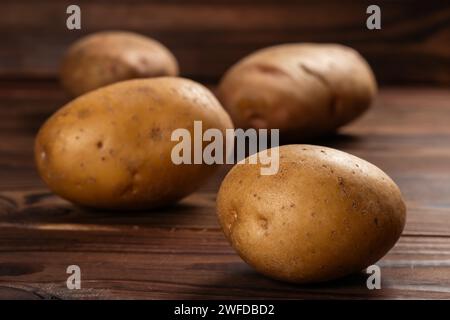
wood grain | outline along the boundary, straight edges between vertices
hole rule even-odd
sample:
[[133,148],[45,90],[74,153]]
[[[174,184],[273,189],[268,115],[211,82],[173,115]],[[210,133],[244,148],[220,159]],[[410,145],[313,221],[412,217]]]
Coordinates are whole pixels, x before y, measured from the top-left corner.
[[450,85],[450,5],[447,1],[435,0],[422,1],[418,0],[377,1],[382,10],[382,30],[370,31],[365,26],[367,17],[366,10],[371,1],[342,1],[322,0],[318,1],[232,0],[194,0],[148,1],[142,0],[124,1],[77,1],[82,11],[82,31],[68,31],[65,25],[66,7],[74,1],[51,1],[3,0],[0,22],[0,77],[9,79],[22,78],[55,78],[62,55],[68,45],[81,36],[101,30],[120,29],[139,32],[160,40],[174,52],[180,63],[182,75],[198,79],[216,81],[231,65],[244,56],[257,49],[275,44],[291,42],[336,42],[352,46],[366,57],[374,69],[381,84],[419,83]]
[[[170,208],[153,212],[120,212],[94,211],[74,206],[49,192],[39,179],[34,169],[32,148],[34,135],[44,120],[67,100],[56,82],[50,81],[29,82],[17,81],[2,81],[0,85],[0,298],[25,299],[104,299],[119,298],[174,299],[308,298],[391,299],[409,298],[432,299],[450,299],[450,99],[450,92],[446,90],[412,88],[386,88],[381,91],[374,107],[359,120],[341,130],[339,134],[316,143],[342,149],[373,162],[388,173],[399,185],[406,200],[408,211],[407,225],[399,243],[379,262],[382,272],[382,290],[368,291],[365,284],[368,276],[363,273],[326,284],[299,286],[273,281],[257,274],[236,255],[222,235],[215,216],[215,194],[222,178],[230,167],[225,167],[199,191]],[[82,272],[82,290],[67,290],[65,282],[67,278],[66,267],[72,264],[80,265]]]

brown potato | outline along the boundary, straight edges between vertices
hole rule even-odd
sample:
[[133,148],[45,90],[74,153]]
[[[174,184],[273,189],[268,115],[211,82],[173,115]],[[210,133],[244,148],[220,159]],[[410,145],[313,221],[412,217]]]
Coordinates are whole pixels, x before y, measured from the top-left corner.
[[66,105],[49,118],[41,128],[37,136],[35,146],[35,157],[38,170],[42,178],[52,191],[64,198],[78,204],[98,208],[121,209],[133,209],[152,208],[171,204],[197,189],[214,171],[218,166],[202,164],[196,165],[182,164],[176,165],[172,162],[171,153],[178,141],[171,141],[171,134],[175,129],[186,128],[193,135],[194,120],[201,120],[204,129],[217,128],[225,134],[225,128],[233,128],[230,118],[210,91],[198,83],[182,78],[161,77],[152,79],[129,80],[101,88],[79,97]]
[[237,128],[257,128],[280,129],[281,139],[302,140],[330,133],[359,116],[368,108],[376,93],[376,82],[370,67],[356,51],[348,47],[334,44],[306,44],[286,44],[260,50],[241,60],[226,73],[221,82],[218,91],[218,98],[229,112]]
[[63,60],[61,70],[61,78],[63,86],[72,96],[77,96],[97,88],[120,81],[136,78],[142,78],[164,76],[178,76],[178,65],[176,59],[169,50],[157,41],[141,35],[129,32],[107,31],[89,35],[77,41],[70,47]]
[[399,188],[385,173],[375,166],[359,158],[337,150],[324,147],[308,145],[287,145],[279,148],[280,155],[279,170],[276,175],[260,176],[260,164],[239,164],[233,167],[222,183],[217,200],[217,211],[220,222],[226,237],[242,258],[258,271],[272,278],[299,283],[319,282],[334,279],[360,271],[376,262],[387,253],[397,241],[405,225],[406,211]]

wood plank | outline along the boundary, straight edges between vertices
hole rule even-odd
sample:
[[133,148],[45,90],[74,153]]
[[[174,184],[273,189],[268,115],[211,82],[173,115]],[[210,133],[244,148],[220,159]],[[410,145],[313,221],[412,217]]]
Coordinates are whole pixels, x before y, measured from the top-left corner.
[[[169,233],[158,228],[147,228],[131,232],[120,231],[120,235],[109,230],[23,230],[2,227],[0,247],[0,288],[7,288],[6,295],[11,296],[12,289],[30,293],[35,292],[41,297],[74,298],[169,298],[173,299],[224,298],[313,298],[362,298],[366,299],[395,298],[450,298],[450,238],[431,237],[427,238],[403,237],[392,251],[379,262],[382,273],[382,290],[367,291],[366,282],[367,276],[363,273],[325,284],[299,286],[271,280],[256,273],[237,257],[225,241],[221,233],[214,230],[193,231],[189,229],[178,229]],[[67,265],[78,264],[82,271],[82,290],[73,292],[65,287]]]
[[[77,231],[101,231],[122,233],[131,232],[139,232],[139,229],[148,227],[152,228],[156,226],[169,232],[179,229],[185,229],[195,231],[220,231],[215,212],[215,193],[199,192],[189,196],[173,207],[161,210],[149,212],[110,212],[103,210],[89,210],[85,208],[77,207],[51,193],[46,189],[10,192],[0,192],[0,228],[8,228],[22,230]],[[412,203],[407,203],[408,211],[407,223],[404,232],[404,236],[427,236],[450,237],[450,209],[446,208],[421,207]]]

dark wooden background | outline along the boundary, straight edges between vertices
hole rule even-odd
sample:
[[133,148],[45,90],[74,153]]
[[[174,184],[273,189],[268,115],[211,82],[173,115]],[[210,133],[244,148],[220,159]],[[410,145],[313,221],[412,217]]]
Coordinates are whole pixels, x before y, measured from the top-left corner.
[[[382,8],[382,31],[368,31],[365,27],[366,7],[373,2],[359,1],[194,0],[118,1],[1,0],[0,6],[0,298],[55,299],[78,298],[96,299],[121,298],[183,299],[228,298],[345,298],[354,299],[431,298],[450,299],[450,61],[450,1],[376,1]],[[147,34],[165,43],[177,55],[183,75],[204,82],[213,89],[223,72],[240,58],[256,49],[278,43],[304,41],[340,42],[358,49],[370,62],[382,87],[373,107],[360,119],[342,129],[339,134],[318,143],[350,152],[379,166],[397,182],[405,198],[408,214],[405,231],[396,246],[378,263],[382,271],[382,289],[370,291],[366,286],[367,275],[363,273],[325,284],[300,286],[277,282],[257,274],[239,258],[225,240],[215,216],[215,196],[221,181],[228,168],[224,168],[201,189],[173,207],[155,212],[94,212],[79,208],[51,193],[38,177],[33,160],[33,143],[36,132],[45,120],[68,100],[58,84],[57,67],[64,50],[71,42],[85,34],[106,29],[125,29]],[[82,5],[82,31],[69,31],[65,28],[66,8],[69,3]],[[68,290],[66,268],[72,264],[80,265],[82,272],[82,290]]]
[[[2,0],[0,16],[0,78],[54,78],[62,54],[67,46],[80,36],[100,30],[121,29],[139,32],[158,39],[170,48],[180,61],[182,75],[204,81],[216,81],[228,67],[245,55],[259,48],[280,43],[312,41],[317,42],[336,42],[349,45],[360,51],[369,60],[381,84],[427,84],[450,85],[450,2],[441,0],[392,0],[388,1],[312,0],[301,1],[253,0],[144,0],[116,1]],[[382,30],[370,31],[365,28],[367,5],[377,3],[382,9]],[[66,27],[66,9],[69,4],[80,4],[82,12],[82,31],[69,31]]]

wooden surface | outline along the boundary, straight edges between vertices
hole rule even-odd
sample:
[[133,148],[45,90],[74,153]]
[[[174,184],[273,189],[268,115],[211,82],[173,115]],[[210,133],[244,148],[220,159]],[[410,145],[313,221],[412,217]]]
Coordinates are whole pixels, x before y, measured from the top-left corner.
[[[370,31],[366,28],[366,8],[375,1],[366,0],[299,0],[137,0],[125,1],[83,0],[79,1],[65,0],[1,0],[0,25],[0,78],[54,78],[62,55],[68,45],[81,36],[97,31],[116,29],[135,31],[158,39],[172,50],[180,63],[182,75],[192,78],[215,81],[222,76],[223,72],[239,59],[259,48],[286,42],[335,42],[349,45],[360,51],[373,67],[379,81],[384,84],[419,83],[450,85],[450,2],[441,0],[381,0],[376,2],[382,9],[382,30]],[[82,15],[82,30],[70,32],[66,27],[66,9],[69,4],[80,4]]]
[[[441,89],[399,88],[386,88],[381,91],[374,107],[358,121],[342,130],[340,134],[319,143],[345,150],[372,162],[387,172],[399,185],[407,202],[408,212],[407,226],[398,244],[378,263],[382,272],[382,290],[369,291],[366,287],[367,276],[363,273],[326,284],[302,286],[273,281],[256,273],[235,254],[223,237],[215,217],[215,193],[226,168],[199,191],[172,208],[156,212],[118,213],[88,211],[78,208],[50,193],[38,178],[33,165],[32,154],[33,137],[40,124],[66,100],[55,82],[2,82],[0,84],[0,298],[26,298],[31,299],[54,298],[143,298],[147,299],[260,298],[450,298],[450,91]],[[68,290],[66,286],[66,267],[73,264],[80,265],[82,274],[82,290]]]

